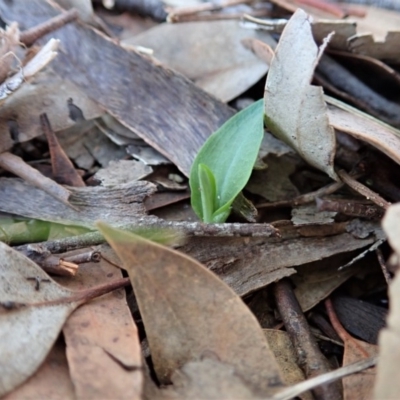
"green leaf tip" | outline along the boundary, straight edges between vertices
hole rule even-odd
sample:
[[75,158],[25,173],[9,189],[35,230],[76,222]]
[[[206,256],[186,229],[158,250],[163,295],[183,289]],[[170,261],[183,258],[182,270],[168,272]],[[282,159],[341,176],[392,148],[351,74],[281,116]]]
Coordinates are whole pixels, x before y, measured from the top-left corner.
[[201,220],[207,223],[222,223],[228,218],[233,201],[249,180],[263,137],[264,102],[262,98],[236,114],[222,125],[219,129],[210,136],[199,151],[192,165],[189,182],[191,190],[191,203],[194,210]]
[[166,228],[140,227],[128,230],[113,227],[101,221],[96,222],[96,226],[103,235],[107,242],[111,244],[111,241],[126,242],[149,240],[153,242],[167,246],[180,245],[184,244],[185,238],[183,234],[173,229]]

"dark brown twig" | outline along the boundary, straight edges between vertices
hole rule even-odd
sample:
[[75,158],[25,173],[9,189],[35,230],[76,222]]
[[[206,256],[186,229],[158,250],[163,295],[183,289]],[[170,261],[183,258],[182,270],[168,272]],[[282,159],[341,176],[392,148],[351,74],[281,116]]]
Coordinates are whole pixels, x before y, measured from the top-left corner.
[[386,210],[392,203],[388,202],[376,193],[361,183],[357,181],[347,173],[343,170],[337,172],[342,181],[354,190],[356,191],[382,208]]
[[366,204],[359,201],[348,199],[325,199],[317,198],[316,203],[318,211],[331,211],[338,212],[345,215],[363,218],[372,219],[378,220],[382,218],[384,214],[384,210],[380,207],[373,204]]
[[[291,286],[291,282],[287,279],[283,279],[276,283],[274,287],[274,293],[277,306],[286,329],[290,337],[298,357],[298,363],[305,373],[308,379],[324,373],[331,371],[328,362],[319,349],[315,339],[311,332],[308,324]],[[335,382],[333,384],[321,386],[313,390],[314,397],[318,399],[336,399],[341,397],[339,388]]]
[[31,46],[34,42],[43,36],[77,19],[79,14],[76,9],[73,8],[52,18],[48,20],[43,23],[33,27],[20,33],[20,41],[27,46]]
[[268,208],[287,207],[291,207],[309,203],[314,202],[316,198],[321,197],[325,195],[331,194],[343,187],[343,182],[334,182],[315,191],[302,195],[296,197],[290,200],[281,201],[270,203],[264,203],[256,205],[256,208]]

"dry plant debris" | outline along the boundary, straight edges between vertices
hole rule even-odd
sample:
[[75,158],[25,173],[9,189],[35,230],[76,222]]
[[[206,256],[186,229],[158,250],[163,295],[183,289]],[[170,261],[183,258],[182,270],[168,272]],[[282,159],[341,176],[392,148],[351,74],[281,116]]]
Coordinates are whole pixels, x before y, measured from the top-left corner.
[[[316,0],[229,0],[217,2],[166,0],[31,0],[0,1],[0,150],[0,397],[9,400],[24,398],[69,399],[286,399],[395,398],[399,391],[399,313],[400,193],[400,73],[399,66],[400,10],[376,8],[395,2],[375,0],[373,6]],[[223,209],[225,223],[201,222],[189,204],[206,211]]]

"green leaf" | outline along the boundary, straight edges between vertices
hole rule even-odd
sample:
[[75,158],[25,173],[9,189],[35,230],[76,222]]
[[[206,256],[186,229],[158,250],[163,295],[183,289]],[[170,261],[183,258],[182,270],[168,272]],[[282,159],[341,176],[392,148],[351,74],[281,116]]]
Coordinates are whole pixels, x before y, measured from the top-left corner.
[[215,178],[211,170],[204,164],[199,164],[198,169],[198,174],[200,186],[200,191],[202,207],[202,220],[207,223],[212,222],[212,217],[215,207],[214,203],[216,196],[216,187]]
[[[263,113],[264,103],[261,99],[235,115],[208,138],[197,155],[192,166],[190,175],[191,199],[192,206],[197,215],[205,222],[224,222],[229,215],[231,204],[249,180],[261,143],[263,135]],[[202,197],[205,183],[208,186],[209,193],[215,188],[214,198],[212,202],[208,197]],[[213,203],[212,221],[205,221],[205,207],[209,207]],[[200,182],[200,176],[210,183]],[[211,182],[211,175],[214,180],[214,187]],[[204,165],[211,174],[205,172]]]

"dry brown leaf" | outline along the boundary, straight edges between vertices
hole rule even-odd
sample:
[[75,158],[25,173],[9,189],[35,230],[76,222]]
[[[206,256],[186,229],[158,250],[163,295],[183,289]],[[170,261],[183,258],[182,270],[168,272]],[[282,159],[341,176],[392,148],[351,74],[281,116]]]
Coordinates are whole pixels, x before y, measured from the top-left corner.
[[234,366],[224,363],[212,358],[205,358],[201,360],[189,362],[184,365],[180,370],[174,372],[171,378],[173,385],[167,387],[166,390],[162,390],[158,393],[161,396],[159,400],[176,400],[199,399],[206,400],[229,399],[256,400],[260,398],[246,386],[245,382],[237,375]]
[[35,400],[39,399],[58,400],[75,400],[76,398],[73,384],[69,375],[68,364],[65,353],[65,344],[58,340],[43,363],[36,372],[25,382],[10,393],[1,398],[4,400]]
[[236,294],[213,274],[198,262],[183,254],[154,243],[133,234],[112,228],[102,223],[98,227],[121,259],[131,279],[145,328],[156,373],[161,383],[171,383],[171,374],[187,362],[195,361],[208,354],[215,354],[217,359],[234,367],[236,373],[253,390],[260,391],[265,395],[272,394],[282,384],[278,367],[265,339],[261,328],[253,315]]
[[[296,362],[297,356],[295,350],[287,332],[273,329],[264,329],[264,333],[268,341],[270,347],[273,352],[282,372],[283,379],[284,383],[288,386],[295,384],[295,383],[304,381],[305,377],[303,372]],[[299,396],[303,400],[312,400],[313,396],[309,391]]]
[[347,268],[338,272],[338,266],[345,264],[352,257],[347,254],[338,254],[330,258],[322,261],[318,261],[304,265],[299,266],[295,275],[291,278],[295,285],[295,294],[304,312],[309,310],[331,294],[338,287],[359,271],[358,267]]
[[328,113],[330,124],[336,129],[368,143],[375,147],[400,164],[400,131],[342,102],[327,96],[325,98],[329,105]]
[[333,166],[335,151],[335,134],[333,129],[329,124],[326,105],[324,101],[322,88],[310,85],[319,58],[327,43],[320,48],[315,44],[308,15],[299,8],[288,22],[280,38],[267,78],[264,97],[265,103],[266,124],[272,133],[293,147],[311,165],[327,173],[330,177],[337,179]]
[[[141,350],[137,330],[126,302],[124,288],[96,299],[84,305],[74,312],[67,321],[63,329],[64,336],[67,347],[67,355],[71,377],[78,398],[83,399],[140,399],[142,390],[142,369]],[[70,289],[75,290],[86,289],[122,277],[121,270],[101,259],[100,263],[89,263],[81,265],[77,276],[66,283],[64,278],[59,280]]]
[[[376,376],[376,367],[374,367],[359,373],[343,378],[343,391],[345,400],[362,399],[370,399],[372,396],[372,392]],[[344,354],[342,367],[376,355],[378,354],[378,346],[371,344],[352,338],[352,340],[344,340]]]
[[253,31],[244,29],[235,21],[219,21],[196,22],[173,24],[161,24],[139,35],[125,41],[123,43],[151,48],[154,52],[153,56],[167,66],[183,74],[192,80],[201,88],[225,102],[234,99],[254,84],[266,74],[268,66],[244,48],[240,41],[245,38],[255,38],[271,44],[275,42],[269,33]]
[[[379,360],[377,368],[377,377],[374,390],[374,398],[378,400],[383,399],[393,399],[397,398],[400,391],[400,369],[397,367],[400,362],[400,275],[398,271],[389,288],[390,309],[387,322],[387,328],[381,331],[379,337]],[[388,237],[388,241],[395,252],[397,265],[400,255],[400,204],[389,206],[382,223],[383,227]]]
[[[344,328],[335,311],[331,299],[327,299],[325,302],[326,309],[331,323],[336,332],[340,337],[344,345],[344,351],[342,367],[344,367],[360,361],[376,357],[378,352],[378,346],[353,338]],[[372,394],[372,390],[374,383],[376,371],[375,367],[372,369],[365,370],[357,374],[350,375],[342,380],[344,399],[346,400],[359,399],[370,399]]]
[[[23,382],[36,371],[51,349],[65,321],[69,315],[79,304],[78,302],[70,302],[62,304],[45,306],[30,306],[29,303],[40,303],[71,296],[73,292],[60,286],[55,282],[38,266],[20,253],[0,242],[0,257],[2,261],[0,267],[0,383],[0,396],[9,392]],[[19,308],[18,304],[28,304]]]

